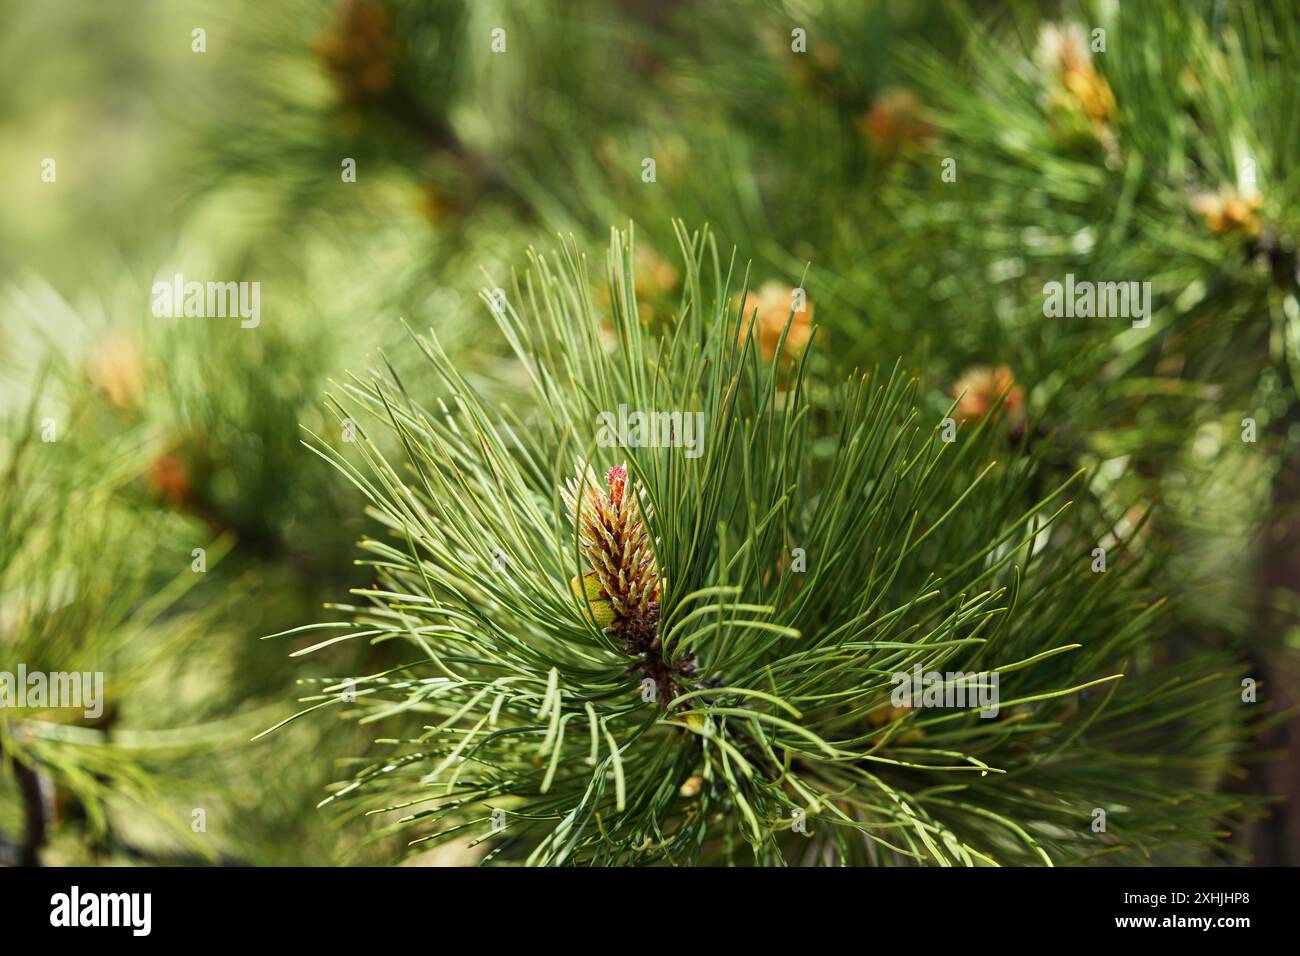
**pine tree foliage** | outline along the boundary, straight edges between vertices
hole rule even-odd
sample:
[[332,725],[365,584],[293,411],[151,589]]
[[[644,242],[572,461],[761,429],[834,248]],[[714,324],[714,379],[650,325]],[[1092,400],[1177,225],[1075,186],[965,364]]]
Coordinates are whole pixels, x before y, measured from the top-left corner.
[[[2,368],[4,383],[29,398],[0,427],[0,545],[0,669],[6,682],[0,718],[0,858],[25,863],[113,863],[321,862],[326,827],[312,814],[321,770],[293,764],[292,753],[330,753],[332,728],[311,727],[253,750],[247,740],[283,714],[290,662],[255,640],[259,632],[282,626],[283,614],[300,616],[321,599],[303,580],[338,581],[339,549],[350,548],[354,533],[340,507],[325,521],[342,483],[320,475],[297,484],[303,507],[258,511],[246,493],[256,486],[272,502],[297,456],[299,407],[292,376],[319,374],[308,365],[250,366],[248,352],[271,344],[273,361],[291,355],[276,338],[228,340],[199,325],[158,337],[105,328],[90,306],[77,311],[46,287],[29,282],[6,314],[33,318],[17,330],[47,341],[45,369]],[[81,707],[55,696],[56,681],[79,681]],[[16,696],[24,675],[44,682],[45,698]],[[295,830],[314,834],[297,853],[274,841]],[[319,518],[305,535],[300,514],[311,509]],[[282,784],[274,794],[260,791],[273,771]],[[201,341],[206,362],[193,364]]]
[[[1010,863],[1215,862],[1244,847],[1242,817],[1294,788],[1294,745],[1297,507],[1297,8],[1289,0],[1024,3],[572,0],[542,4],[409,0],[289,0],[232,12],[185,0],[154,8],[0,3],[0,182],[0,669],[104,670],[113,707],[105,720],[0,708],[0,855],[54,862],[382,862],[441,843],[458,862]],[[177,274],[261,281],[265,319],[256,330],[150,314],[149,285]],[[912,666],[1003,674],[999,717],[892,706],[890,677]],[[1151,323],[1045,316],[1044,284],[1076,279],[1151,281]],[[705,450],[606,447],[595,417],[620,407],[703,413]],[[256,637],[317,618],[320,603],[365,583],[321,643],[293,654]],[[1300,827],[1284,803],[1252,834],[1256,860],[1291,860]],[[508,282],[520,249],[555,230],[580,238]],[[638,227],[592,275],[580,253],[630,218]],[[295,680],[323,713],[247,740],[293,711]],[[744,271],[676,223],[681,216],[753,261]],[[359,496],[379,523],[359,567],[350,565],[364,523]],[[375,364],[336,393],[336,419],[318,401],[328,382]],[[312,811],[326,781],[341,779],[327,801],[354,825]],[[58,183],[35,180],[36,157],[58,157]],[[300,424],[340,470],[300,448]],[[192,548],[207,548],[208,572],[189,572]],[[190,829],[193,808],[208,809],[209,833]],[[485,270],[488,309],[472,307]]]
[[[176,678],[214,624],[221,602],[200,610],[185,597],[202,579],[184,563],[162,581],[156,564],[124,560],[159,542],[177,540],[177,522],[137,513],[114,500],[114,491],[129,478],[120,448],[105,448],[91,461],[70,462],[71,453],[53,441],[54,419],[38,420],[30,411],[17,421],[0,453],[5,489],[0,509],[0,647],[5,665],[4,707],[0,707],[0,750],[14,802],[1,828],[19,848],[18,861],[37,862],[59,815],[75,806],[90,845],[108,843],[113,810],[126,801],[137,814],[154,819],[173,844],[198,859],[216,859],[211,847],[195,839],[176,802],[177,788],[167,769],[210,747],[215,738],[233,739],[235,729],[186,721],[166,704],[168,680]],[[204,543],[214,567],[231,547],[229,537]],[[64,678],[76,680],[78,707],[70,709],[59,696]],[[132,707],[145,707],[159,723],[149,727],[133,719]],[[159,669],[157,655],[174,660],[171,668]],[[39,673],[39,684],[23,679]]]
[[[817,386],[779,354],[765,361],[731,294],[744,281],[705,233],[682,233],[684,289],[675,321],[654,331],[637,316],[632,235],[615,234],[607,267],[609,314],[597,306],[586,258],[572,244],[553,256],[534,255],[508,300],[484,293],[531,384],[527,402],[492,403],[465,379],[434,336],[416,339],[444,388],[431,405],[383,368],[339,393],[338,415],[369,414],[360,462],[317,444],[360,488],[385,532],[364,545],[376,582],[318,649],[346,640],[400,641],[409,657],[399,668],[322,687],[309,709],[339,706],[381,729],[376,758],[327,800],[386,817],[415,844],[455,840],[489,846],[488,859],[548,864],[873,862],[977,865],[1178,858],[1195,845],[1213,845],[1234,801],[1209,796],[1202,784],[1230,770],[1243,736],[1234,668],[1208,659],[1158,666],[1162,603],[1145,585],[1142,556],[1122,552],[1105,574],[1088,568],[1098,516],[1081,478],[1032,501],[1033,458],[1008,447],[1006,430],[987,419],[946,442],[916,406],[916,382],[898,369],[855,376],[836,388]],[[597,422],[618,407],[703,414],[702,454],[693,460],[678,446],[603,448]],[[998,714],[891,705],[892,677],[918,669],[1000,680]],[[395,434],[403,453],[390,458],[370,436],[380,426]],[[1106,810],[1113,824],[1103,835],[1091,829],[1094,807]],[[570,586],[595,572],[595,587]]]

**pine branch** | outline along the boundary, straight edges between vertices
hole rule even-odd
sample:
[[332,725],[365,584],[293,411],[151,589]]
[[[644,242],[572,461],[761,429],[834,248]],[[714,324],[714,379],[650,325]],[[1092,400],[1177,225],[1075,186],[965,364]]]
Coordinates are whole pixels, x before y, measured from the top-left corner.
[[[1144,854],[1218,843],[1216,822],[1233,808],[1194,781],[1230,762],[1244,732],[1223,662],[1195,661],[1176,685],[1149,660],[1160,608],[1144,591],[1139,557],[1095,576],[1086,568],[1095,530],[1087,493],[1071,508],[1058,487],[1026,510],[1019,503],[1036,463],[1013,451],[1001,465],[987,457],[1007,436],[991,416],[950,444],[915,409],[916,385],[900,374],[858,377],[830,392],[806,380],[807,352],[791,379],[780,351],[762,362],[756,325],[728,306],[730,275],[707,236],[680,231],[686,274],[681,310],[661,340],[650,341],[636,313],[632,237],[615,235],[607,269],[611,327],[595,311],[585,259],[571,246],[552,259],[535,255],[509,301],[484,294],[535,390],[524,416],[485,400],[433,338],[416,340],[446,391],[429,409],[388,369],[345,387],[335,414],[386,425],[402,450],[396,464],[363,429],[357,463],[321,443],[315,446],[360,488],[387,536],[364,542],[377,585],[354,592],[371,606],[319,647],[360,637],[404,643],[413,656],[401,668],[337,683],[306,699],[314,709],[348,702],[363,721],[391,723],[385,757],[362,770],[325,801],[399,818],[383,832],[416,831],[412,845],[456,839],[495,844],[490,854],[540,863],[740,862],[739,846],[758,864],[799,858],[801,820],[815,818],[819,851],[845,862],[1069,862],[1102,852]],[[918,669],[1002,674],[1002,719],[890,705],[892,676]],[[701,457],[684,457],[682,416],[661,442],[630,442],[604,483],[581,462],[602,461],[602,414],[621,407],[703,415]],[[1089,809],[1110,800],[1129,808],[1121,836],[1096,840],[1087,825]],[[1210,716],[1223,733],[1201,739]]]

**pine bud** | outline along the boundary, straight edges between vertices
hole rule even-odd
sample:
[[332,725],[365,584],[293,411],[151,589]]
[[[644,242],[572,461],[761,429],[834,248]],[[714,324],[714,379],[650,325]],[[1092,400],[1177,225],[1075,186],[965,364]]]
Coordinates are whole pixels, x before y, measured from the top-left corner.
[[336,9],[333,22],[313,43],[313,50],[331,74],[342,97],[350,102],[357,102],[387,93],[394,82],[394,63],[396,47],[389,12],[379,0],[341,0]]
[[606,478],[607,492],[603,493],[599,482],[589,465],[581,463],[576,474],[561,491],[571,518],[577,526],[583,553],[590,567],[583,577],[583,589],[598,588],[598,599],[608,603],[621,624],[634,620],[653,631],[658,617],[658,572],[645,521],[636,492],[629,486],[626,467],[619,466],[609,469]]
[[698,775],[693,775],[683,782],[679,789],[679,795],[684,798],[688,799],[692,799],[699,795],[702,789],[704,781],[703,777]]
[[1263,202],[1257,192],[1242,193],[1230,186],[1223,186],[1218,193],[1198,194],[1193,200],[1193,207],[1204,217],[1207,227],[1218,236],[1238,232],[1250,237],[1256,237],[1262,232],[1262,226],[1256,214]]
[[139,407],[144,398],[146,374],[140,353],[133,340],[116,334],[104,341],[88,363],[86,371],[90,379],[113,405],[120,409],[134,409]]
[[1064,24],[1043,24],[1035,57],[1041,70],[1055,85],[1058,99],[1079,109],[1099,128],[1110,121],[1116,111],[1115,99],[1107,82],[1093,66],[1090,48],[1082,27],[1074,23]]
[[156,459],[145,475],[146,483],[152,492],[173,507],[178,508],[186,507],[190,503],[193,489],[187,469],[179,456],[176,452],[165,452]]
[[903,151],[924,145],[934,137],[934,130],[924,117],[924,108],[919,98],[910,91],[902,89],[888,89],[879,95],[861,121],[861,127],[882,160],[891,161]]
[[[742,343],[750,334],[750,323],[756,320],[757,327],[754,333],[759,350],[765,361],[771,361],[781,347],[783,361],[792,362],[805,350],[811,338],[813,305],[794,288],[775,281],[769,281],[744,298],[745,315],[740,325],[739,338]],[[782,348],[781,340],[783,333],[786,337]],[[737,305],[743,296],[737,296]],[[786,333],[787,321],[790,329]]]
[[1023,389],[1015,383],[1014,375],[1008,366],[1000,365],[995,368],[979,367],[968,369],[952,388],[951,395],[958,400],[954,415],[961,422],[981,420],[997,407],[998,399],[1003,399],[999,410],[1017,421],[1022,413],[1024,398]]

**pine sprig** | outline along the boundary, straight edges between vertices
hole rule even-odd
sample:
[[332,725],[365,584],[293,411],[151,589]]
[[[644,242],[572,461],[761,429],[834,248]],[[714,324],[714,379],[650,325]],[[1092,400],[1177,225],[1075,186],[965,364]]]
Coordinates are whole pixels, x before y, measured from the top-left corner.
[[[1190,662],[1176,681],[1154,668],[1161,604],[1145,591],[1141,558],[1127,554],[1102,575],[1088,570],[1099,518],[1081,481],[1024,506],[1036,463],[1021,453],[994,460],[1006,438],[989,419],[949,442],[916,410],[917,385],[901,372],[857,377],[829,392],[759,355],[742,310],[729,305],[734,266],[724,266],[709,236],[679,231],[686,275],[675,323],[654,342],[637,316],[632,235],[614,234],[607,270],[609,317],[596,310],[586,260],[572,245],[551,258],[535,254],[510,296],[484,295],[534,388],[524,412],[490,403],[432,337],[416,338],[444,390],[429,406],[387,367],[345,386],[335,411],[358,424],[360,462],[318,441],[313,447],[352,478],[387,534],[363,544],[377,581],[331,643],[357,638],[405,643],[412,658],[393,671],[342,680],[309,700],[312,709],[342,704],[362,720],[392,728],[376,746],[388,753],[341,785],[327,801],[385,817],[414,844],[455,840],[492,846],[490,856],[540,864],[686,862],[1061,863],[1109,853],[1138,858],[1214,844],[1233,801],[1214,797],[1211,781],[1228,769],[1242,733],[1233,674],[1220,662]],[[894,676],[914,669],[999,675],[1000,714],[891,705]],[[698,457],[686,456],[684,429],[608,451],[599,424],[618,407],[704,416]],[[367,423],[388,430],[403,454],[386,457]],[[1095,807],[1117,818],[1109,834],[1090,829]],[[618,571],[630,552],[642,586],[634,588]],[[635,487],[635,530],[618,525]],[[656,595],[656,616],[627,624]],[[585,473],[586,462],[610,471],[604,484]],[[598,587],[571,587],[598,570]],[[620,561],[599,569],[601,547]]]

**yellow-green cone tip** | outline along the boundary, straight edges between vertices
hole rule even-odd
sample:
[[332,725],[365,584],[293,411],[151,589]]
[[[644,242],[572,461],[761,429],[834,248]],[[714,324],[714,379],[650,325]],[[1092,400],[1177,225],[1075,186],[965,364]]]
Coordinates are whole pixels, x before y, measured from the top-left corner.
[[602,589],[595,572],[589,572],[584,575],[574,577],[571,581],[572,592],[578,598],[590,603],[590,613],[584,607],[584,611],[600,629],[604,629],[612,624],[615,618],[615,612],[610,602],[602,598]]

